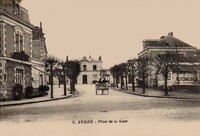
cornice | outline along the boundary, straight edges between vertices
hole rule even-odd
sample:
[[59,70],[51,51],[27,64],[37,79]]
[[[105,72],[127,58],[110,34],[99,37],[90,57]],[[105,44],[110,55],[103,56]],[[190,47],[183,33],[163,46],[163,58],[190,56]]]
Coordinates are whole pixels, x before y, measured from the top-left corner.
[[0,15],[2,15],[14,20],[19,23],[20,23],[32,29],[34,29],[35,26],[28,22],[23,20],[24,19],[21,19],[15,16],[6,10],[4,8],[0,7]]

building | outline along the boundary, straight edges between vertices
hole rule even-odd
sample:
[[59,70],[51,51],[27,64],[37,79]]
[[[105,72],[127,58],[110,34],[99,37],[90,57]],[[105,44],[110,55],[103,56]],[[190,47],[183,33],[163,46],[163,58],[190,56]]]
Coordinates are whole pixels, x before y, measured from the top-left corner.
[[80,84],[92,84],[97,82],[100,78],[104,78],[109,81],[110,81],[110,75],[109,70],[103,69],[102,64],[103,63],[102,60],[101,56],[97,59],[93,58],[90,56],[88,57],[90,58],[88,58],[84,56],[80,61],[79,59],[80,65],[80,69],[81,67],[80,73],[77,79],[77,83]]
[[46,57],[47,53],[45,42],[44,34],[42,31],[42,27],[37,27],[33,25],[30,21],[28,12],[25,8],[21,7],[20,3],[16,0],[9,1],[0,1],[0,97],[7,99],[13,99],[13,87],[17,84],[21,84],[23,87],[23,92],[25,91],[26,87],[31,86],[37,87],[40,85],[45,83],[45,65],[44,61]]
[[35,89],[36,88],[41,85],[46,85],[47,83],[47,76],[45,65],[45,61],[47,58],[47,51],[45,39],[42,26],[42,23],[40,23],[40,27],[37,27],[37,26],[33,29],[32,46],[32,57],[31,61],[32,65],[32,85]]
[[[168,86],[179,85],[193,85],[197,84],[200,80],[200,60],[199,55],[194,55],[200,51],[197,48],[190,45],[174,37],[172,32],[170,32],[167,36],[163,36],[159,39],[152,39],[144,40],[143,43],[143,49],[138,55],[138,57],[149,56],[150,56],[152,60],[154,56],[154,54],[162,54],[168,52],[175,52],[178,54],[179,58],[175,65],[171,68],[171,70],[169,74],[168,82]],[[160,74],[157,75],[154,66],[152,66],[150,74],[148,78],[148,86],[153,86],[156,84],[159,86],[164,86],[164,79],[162,75]]]

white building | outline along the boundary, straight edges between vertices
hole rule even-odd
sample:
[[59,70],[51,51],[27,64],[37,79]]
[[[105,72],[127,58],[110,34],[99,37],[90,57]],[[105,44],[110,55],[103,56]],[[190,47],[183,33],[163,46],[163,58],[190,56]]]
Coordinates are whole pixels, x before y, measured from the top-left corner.
[[[199,51],[197,48],[190,45],[174,37],[172,32],[167,35],[168,36],[163,36],[159,39],[152,39],[144,40],[143,43],[143,51],[141,51],[138,55],[138,57],[142,57],[150,54],[153,58],[152,53],[157,54],[162,54],[168,52],[176,51],[179,56],[181,56],[179,59],[178,65],[174,66],[169,74],[168,81],[168,86],[179,85],[193,85],[197,84],[200,80],[200,60],[199,55],[195,56],[194,53]],[[158,86],[164,86],[164,77],[160,74],[156,77],[156,72],[154,67],[152,65],[152,70],[148,78],[148,86],[153,86],[156,82]]]
[[101,78],[102,78],[106,77],[104,78],[109,81],[110,79],[110,75],[108,70],[103,70],[102,63],[101,55],[98,59],[93,58],[90,56],[88,57],[90,58],[88,58],[84,56],[80,61],[80,67],[81,71],[77,79],[77,84],[92,84],[96,82]]

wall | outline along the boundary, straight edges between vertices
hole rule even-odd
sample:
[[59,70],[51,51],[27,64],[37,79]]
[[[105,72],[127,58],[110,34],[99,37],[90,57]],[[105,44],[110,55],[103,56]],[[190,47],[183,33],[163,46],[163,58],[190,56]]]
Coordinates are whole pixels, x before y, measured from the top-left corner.
[[5,73],[7,74],[6,85],[8,99],[12,99],[12,90],[15,84],[15,71],[16,67],[22,67],[24,71],[24,89],[29,86],[31,86],[31,66],[26,64],[22,64],[17,62],[9,61],[7,61],[5,67]]
[[80,73],[77,79],[77,83],[79,84],[83,84],[83,75],[87,75],[87,80],[88,84],[92,84],[94,79],[93,75],[97,75],[96,80],[98,81],[100,78],[100,71],[84,71]]

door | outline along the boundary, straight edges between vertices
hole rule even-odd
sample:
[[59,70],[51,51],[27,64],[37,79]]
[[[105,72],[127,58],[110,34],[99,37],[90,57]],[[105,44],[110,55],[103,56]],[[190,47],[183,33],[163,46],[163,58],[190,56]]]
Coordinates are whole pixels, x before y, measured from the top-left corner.
[[40,74],[40,80],[39,78],[40,84],[40,85],[44,85],[43,82],[43,74]]
[[87,84],[87,75],[83,75],[83,84]]

